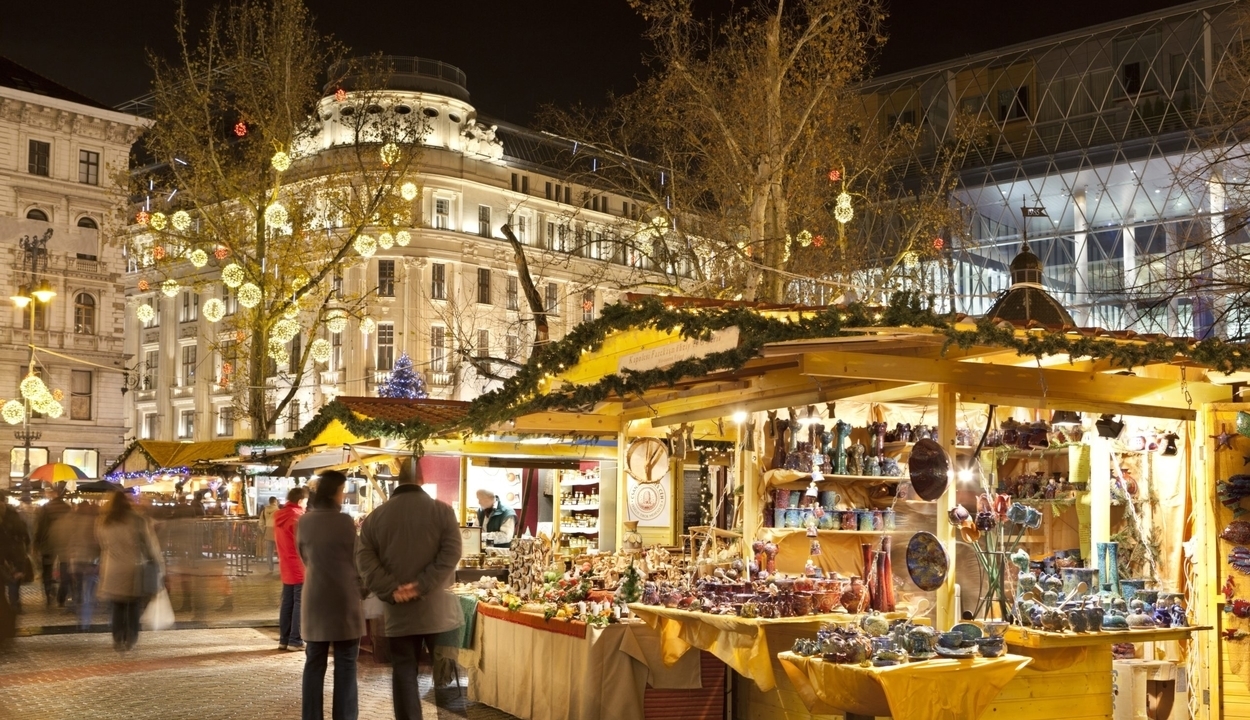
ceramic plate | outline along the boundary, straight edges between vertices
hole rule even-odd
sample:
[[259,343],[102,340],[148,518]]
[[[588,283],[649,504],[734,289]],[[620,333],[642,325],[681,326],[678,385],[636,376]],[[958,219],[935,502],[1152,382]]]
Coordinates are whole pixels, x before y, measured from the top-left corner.
[[970,623],[958,623],[951,628],[951,632],[961,632],[969,643],[973,642],[978,639],[982,638],[984,633],[980,627]]
[[922,531],[915,534],[908,543],[906,554],[906,565],[910,578],[922,591],[933,591],[940,587],[945,580],[949,567],[946,551],[936,537],[931,533]]
[[937,646],[934,650],[939,657],[946,658],[960,659],[967,658],[973,658],[978,656],[978,651],[976,647],[968,648],[957,648],[953,649]]
[[945,491],[949,478],[950,463],[946,451],[936,442],[929,439],[921,439],[913,447],[908,458],[909,478],[918,496],[927,501],[937,500]]

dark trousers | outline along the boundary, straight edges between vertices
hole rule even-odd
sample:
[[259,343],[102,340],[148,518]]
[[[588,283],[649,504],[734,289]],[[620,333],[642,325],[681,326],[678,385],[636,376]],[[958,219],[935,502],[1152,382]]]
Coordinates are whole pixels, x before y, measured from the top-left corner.
[[302,584],[283,584],[279,617],[280,645],[299,647],[304,644],[300,632],[300,620],[302,589]]
[[133,646],[137,640],[140,627],[140,619],[144,602],[140,599],[125,601],[113,601],[112,606],[112,635],[115,644],[121,643],[127,649]]
[[22,581],[12,581],[7,583],[8,603],[14,612],[22,612],[21,596],[20,598]]
[[[53,585],[58,585],[55,594],[58,605],[63,605],[69,596],[72,585],[72,576],[68,562],[62,561],[58,563],[54,563],[55,556],[49,555],[43,555],[41,559],[43,584],[46,599],[50,602],[54,596]],[[55,564],[59,572],[60,582],[55,584],[53,568]]]
[[334,662],[332,720],[358,720],[357,662],[360,640],[356,640],[327,642],[309,640],[306,644],[306,657],[302,683],[302,720],[323,720],[324,682],[330,648],[333,644]]
[[413,635],[387,638],[392,658],[393,694],[394,713],[396,720],[421,720],[422,714],[419,684],[419,664],[422,648],[428,645],[432,655],[434,635]]

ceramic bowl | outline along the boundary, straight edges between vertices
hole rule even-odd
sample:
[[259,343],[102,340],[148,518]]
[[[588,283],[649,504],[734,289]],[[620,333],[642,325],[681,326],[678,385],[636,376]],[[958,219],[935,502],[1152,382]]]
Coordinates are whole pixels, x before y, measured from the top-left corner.
[[989,658],[1001,657],[1006,651],[1005,640],[1001,637],[985,637],[977,640],[976,643],[979,653],[984,657]]
[[1003,636],[1010,624],[1005,621],[997,620],[995,621],[986,621],[982,623],[984,629],[985,635],[992,638]]
[[938,637],[938,645],[943,648],[952,649],[960,648],[964,645],[966,638],[962,632],[954,631],[941,633]]

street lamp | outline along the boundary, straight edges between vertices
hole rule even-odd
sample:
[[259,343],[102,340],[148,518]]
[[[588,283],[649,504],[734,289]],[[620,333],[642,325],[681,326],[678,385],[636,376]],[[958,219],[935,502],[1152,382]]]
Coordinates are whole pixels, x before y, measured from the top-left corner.
[[[16,307],[22,310],[29,308],[29,321],[28,376],[35,373],[35,347],[36,304],[48,304],[57,295],[45,277],[36,283],[42,259],[43,272],[47,271],[48,252],[46,246],[53,232],[50,227],[43,235],[23,236],[18,244],[23,253],[21,271],[28,273],[28,282],[21,285],[11,299]],[[23,428],[14,432],[15,439],[23,443],[24,450],[22,490],[22,501],[31,500],[30,467],[30,457],[31,443],[41,438],[41,432],[30,429],[30,418],[32,410],[32,398],[23,393],[24,412],[22,418]]]

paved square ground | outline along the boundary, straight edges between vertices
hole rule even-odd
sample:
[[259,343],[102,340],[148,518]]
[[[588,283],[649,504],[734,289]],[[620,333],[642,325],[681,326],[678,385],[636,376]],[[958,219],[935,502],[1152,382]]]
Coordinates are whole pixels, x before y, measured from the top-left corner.
[[[200,719],[205,720],[288,720],[299,717],[303,653],[278,651],[275,630],[252,628],[219,628],[142,633],[136,650],[122,655],[114,651],[108,633],[81,633],[20,637],[0,655],[0,720],[67,720],[73,718],[144,720]],[[427,667],[422,678],[425,718],[468,718],[472,720],[516,720],[494,709],[467,701],[454,686],[434,691]],[[360,718],[392,718],[390,667],[373,663],[371,656],[362,652],[359,667]],[[327,673],[326,713],[329,718],[332,663]]]

